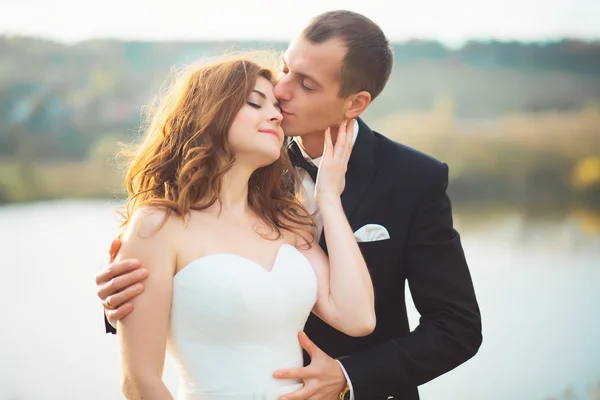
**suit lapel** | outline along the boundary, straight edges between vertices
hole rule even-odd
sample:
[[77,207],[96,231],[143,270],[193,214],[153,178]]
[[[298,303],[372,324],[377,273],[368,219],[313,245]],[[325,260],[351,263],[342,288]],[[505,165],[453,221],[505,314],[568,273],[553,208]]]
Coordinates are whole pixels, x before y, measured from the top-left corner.
[[[342,205],[345,213],[350,222],[354,212],[361,199],[373,181],[377,168],[376,157],[377,141],[371,129],[358,117],[359,130],[358,135],[351,154],[346,175],[345,189],[341,196]],[[325,235],[321,233],[320,243],[321,247],[326,251]]]

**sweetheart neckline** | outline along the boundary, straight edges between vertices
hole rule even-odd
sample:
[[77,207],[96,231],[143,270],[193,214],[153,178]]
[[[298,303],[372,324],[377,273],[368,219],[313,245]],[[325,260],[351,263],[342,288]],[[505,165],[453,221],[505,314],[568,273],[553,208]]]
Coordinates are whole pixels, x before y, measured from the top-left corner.
[[297,251],[298,251],[296,247],[292,245],[287,243],[281,244],[276,253],[274,259],[273,264],[269,270],[257,262],[247,257],[233,253],[217,253],[209,254],[196,258],[189,262],[177,272],[173,277],[173,280],[184,271],[194,264],[198,262],[208,258],[212,258],[220,256],[231,256],[240,259],[244,260],[257,267],[263,271],[268,274],[272,274],[277,266],[282,250],[285,246],[291,247]]

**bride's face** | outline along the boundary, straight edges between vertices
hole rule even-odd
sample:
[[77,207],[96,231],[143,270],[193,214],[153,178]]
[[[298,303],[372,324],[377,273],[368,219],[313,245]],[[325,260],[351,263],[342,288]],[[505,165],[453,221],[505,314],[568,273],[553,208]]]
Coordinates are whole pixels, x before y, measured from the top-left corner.
[[282,119],[281,108],[273,93],[273,86],[266,78],[258,77],[255,86],[246,103],[236,115],[229,131],[228,138],[230,144],[236,155],[237,160],[247,160],[258,167],[269,165],[280,157],[284,139],[284,134],[281,125]]

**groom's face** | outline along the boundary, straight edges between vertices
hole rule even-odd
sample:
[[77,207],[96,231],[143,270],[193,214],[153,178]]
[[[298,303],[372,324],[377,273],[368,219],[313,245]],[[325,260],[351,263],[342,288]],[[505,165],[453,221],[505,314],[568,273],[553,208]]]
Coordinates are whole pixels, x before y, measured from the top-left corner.
[[305,39],[301,38],[292,42],[283,56],[282,68],[278,76],[278,82],[274,89],[274,93],[281,105],[284,117],[282,125],[286,136],[301,136],[324,132],[327,127],[337,127],[344,117],[344,108],[347,102],[338,96],[341,82],[341,68],[346,52],[346,46],[338,39],[332,39],[320,44],[312,43]]

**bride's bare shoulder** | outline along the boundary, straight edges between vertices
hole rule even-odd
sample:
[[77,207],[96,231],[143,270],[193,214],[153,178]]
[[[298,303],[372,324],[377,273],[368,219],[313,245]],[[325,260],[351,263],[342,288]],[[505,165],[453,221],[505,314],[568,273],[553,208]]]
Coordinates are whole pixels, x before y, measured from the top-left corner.
[[124,239],[135,237],[142,239],[149,239],[153,237],[168,237],[174,235],[183,228],[184,221],[182,217],[165,207],[159,206],[144,206],[135,211],[127,225],[127,229],[124,233]]

